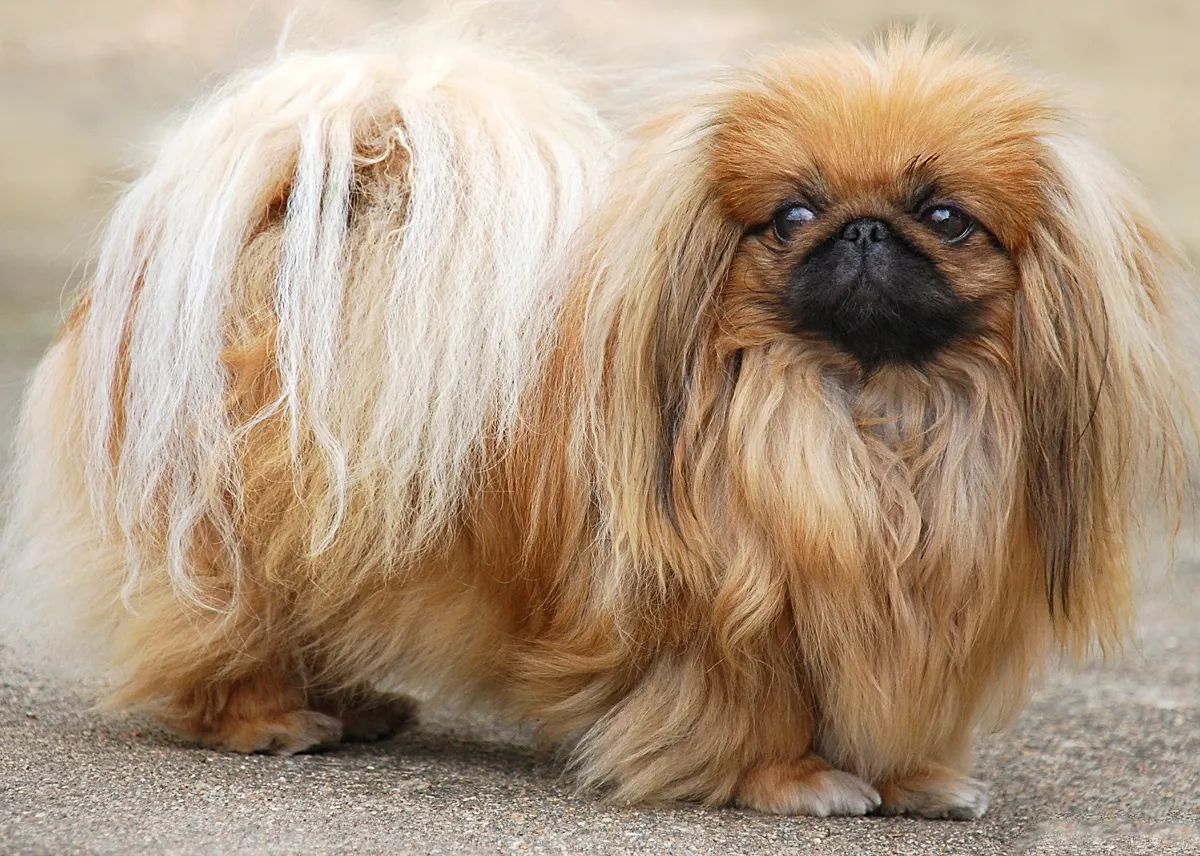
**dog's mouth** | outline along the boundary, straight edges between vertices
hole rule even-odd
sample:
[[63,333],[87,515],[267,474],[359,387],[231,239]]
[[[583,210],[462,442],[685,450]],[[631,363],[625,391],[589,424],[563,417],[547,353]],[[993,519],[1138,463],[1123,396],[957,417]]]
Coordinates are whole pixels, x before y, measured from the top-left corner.
[[868,367],[892,363],[922,364],[935,356],[939,350],[972,328],[974,304],[958,295],[933,261],[901,236],[892,225],[878,218],[859,218],[846,223],[837,233],[816,247],[797,264],[789,278],[786,299],[790,316],[799,331],[820,334]]

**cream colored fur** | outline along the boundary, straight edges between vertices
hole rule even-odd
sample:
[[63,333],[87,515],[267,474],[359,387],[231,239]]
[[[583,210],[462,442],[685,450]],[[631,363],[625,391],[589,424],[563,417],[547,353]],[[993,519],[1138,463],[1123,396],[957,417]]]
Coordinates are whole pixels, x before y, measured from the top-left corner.
[[[612,154],[609,133],[596,113],[564,84],[577,74],[567,66],[468,36],[453,19],[435,20],[396,39],[336,52],[290,54],[221,86],[168,138],[148,172],[129,189],[112,216],[80,314],[39,370],[22,423],[7,553],[13,623],[86,652],[98,642],[88,631],[112,620],[116,591],[133,610],[144,574],[166,571],[180,596],[223,610],[196,586],[192,551],[199,521],[206,521],[231,574],[240,574],[243,557],[233,520],[243,480],[235,449],[255,425],[281,414],[298,478],[303,458],[324,488],[311,496],[308,551],[318,555],[336,537],[351,495],[374,497],[378,546],[391,562],[418,555],[445,532],[473,488],[485,438],[501,439],[511,430],[564,291],[562,261],[569,237],[592,202]],[[278,395],[236,426],[225,411],[231,385],[221,354],[240,323],[235,267],[275,206],[283,220],[280,253],[264,310],[278,319],[273,351],[279,374]],[[378,193],[362,176],[374,164],[396,189],[362,221],[352,211],[354,197]],[[75,567],[100,586],[86,591],[60,570]],[[55,403],[41,404],[40,393],[51,387]]]

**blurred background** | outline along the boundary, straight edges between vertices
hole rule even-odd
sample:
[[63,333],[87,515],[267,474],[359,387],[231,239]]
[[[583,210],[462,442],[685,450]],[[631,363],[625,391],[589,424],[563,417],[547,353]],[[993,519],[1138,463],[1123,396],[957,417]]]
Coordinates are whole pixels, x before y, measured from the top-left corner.
[[[25,375],[51,334],[61,307],[93,246],[97,228],[125,182],[135,175],[160,127],[222,74],[266,56],[286,32],[294,42],[314,33],[332,43],[397,14],[411,14],[417,3],[383,0],[0,0],[0,441],[8,438],[12,412]],[[1098,137],[1144,182],[1162,218],[1197,260],[1200,249],[1200,2],[1185,0],[715,0],[687,3],[677,0],[552,0],[522,7],[561,34],[575,34],[605,59],[736,60],[768,43],[816,38],[826,31],[864,38],[893,22],[928,19],[1014,53],[1018,60],[1047,74]]]

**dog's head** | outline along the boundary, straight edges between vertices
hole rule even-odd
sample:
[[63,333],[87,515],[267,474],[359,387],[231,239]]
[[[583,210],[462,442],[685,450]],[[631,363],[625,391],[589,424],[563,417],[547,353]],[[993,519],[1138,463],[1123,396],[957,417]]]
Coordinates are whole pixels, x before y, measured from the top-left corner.
[[[1069,131],[1048,93],[997,60],[919,32],[889,36],[872,50],[839,43],[785,54],[649,124],[599,222],[585,332],[601,435],[615,517],[632,552],[652,561],[685,562],[690,554],[745,552],[749,529],[766,562],[852,577],[871,566],[950,575],[946,585],[969,587],[982,569],[1027,564],[1056,612],[1102,588],[1122,585],[1126,572],[1125,534],[1138,475],[1179,447],[1171,410],[1178,385],[1167,314],[1179,262],[1127,181],[1093,147]],[[648,555],[670,541],[679,554],[665,560]],[[1085,624],[1116,622],[1091,610]]]

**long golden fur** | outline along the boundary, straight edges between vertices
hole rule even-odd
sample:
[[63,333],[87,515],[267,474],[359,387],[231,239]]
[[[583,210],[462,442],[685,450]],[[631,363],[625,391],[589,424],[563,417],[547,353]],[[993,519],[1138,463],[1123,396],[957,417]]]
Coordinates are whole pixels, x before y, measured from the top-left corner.
[[[99,653],[118,675],[117,703],[149,708],[176,731],[222,749],[289,752],[396,728],[408,708],[375,688],[397,681],[440,699],[484,700],[570,744],[581,784],[606,786],[615,800],[686,799],[787,813],[911,812],[933,817],[978,817],[987,807],[987,788],[968,777],[973,727],[1011,716],[1050,651],[1116,646],[1130,618],[1130,535],[1154,494],[1173,502],[1187,452],[1188,343],[1177,331],[1193,300],[1184,264],[1121,173],[1069,128],[1048,93],[996,60],[921,33],[894,34],[870,49],[839,43],[784,53],[698,92],[614,142],[601,119],[541,60],[462,43],[291,57],[233,84],[197,110],[116,210],[94,277],[33,380],[25,407],[7,556],[10,607]],[[974,307],[970,329],[922,361],[865,364],[780,311],[792,266],[852,217],[884,219]],[[954,201],[983,225],[953,248],[926,232],[904,206],[923,191]],[[823,198],[821,216],[788,243],[761,227],[800,190]]]

